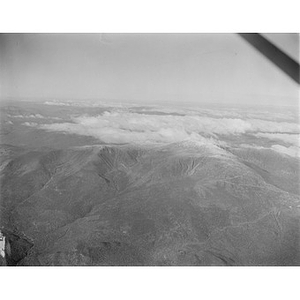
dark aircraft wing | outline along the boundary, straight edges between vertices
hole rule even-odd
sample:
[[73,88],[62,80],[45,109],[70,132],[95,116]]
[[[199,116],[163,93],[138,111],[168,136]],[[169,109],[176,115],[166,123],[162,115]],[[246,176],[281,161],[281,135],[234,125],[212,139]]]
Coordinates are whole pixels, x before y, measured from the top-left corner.
[[261,35],[256,33],[239,33],[239,37],[240,36],[249,43],[272,62],[297,83],[300,84],[299,79],[299,63],[297,62],[289,56],[268,40]]

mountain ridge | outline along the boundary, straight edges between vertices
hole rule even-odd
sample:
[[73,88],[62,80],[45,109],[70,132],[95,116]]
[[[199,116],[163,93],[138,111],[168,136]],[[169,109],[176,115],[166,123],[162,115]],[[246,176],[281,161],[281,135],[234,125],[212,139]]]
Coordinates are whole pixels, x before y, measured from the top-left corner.
[[[27,236],[33,245],[18,264],[25,265],[167,265],[276,265],[286,263],[300,265],[298,245],[286,238],[293,232],[298,243],[296,231],[299,227],[299,196],[291,185],[288,192],[270,183],[274,179],[272,173],[268,183],[258,170],[259,166],[246,164],[245,155],[233,149],[223,149],[217,146],[206,146],[185,141],[181,143],[151,147],[138,147],[134,145],[95,145],[87,147],[72,147],[68,149],[24,151],[8,158],[10,162],[3,168],[1,185],[2,217],[1,226],[15,233]],[[282,164],[287,178],[292,179],[297,167],[292,159]],[[252,155],[259,161],[259,154],[252,151]],[[247,245],[251,239],[256,248]],[[283,249],[288,253],[287,258],[282,254]],[[248,236],[248,242],[243,236]]]

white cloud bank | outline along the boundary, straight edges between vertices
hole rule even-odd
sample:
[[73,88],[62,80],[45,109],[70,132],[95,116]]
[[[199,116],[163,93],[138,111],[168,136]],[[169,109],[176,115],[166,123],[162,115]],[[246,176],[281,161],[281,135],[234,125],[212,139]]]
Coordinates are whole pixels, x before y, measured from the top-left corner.
[[61,106],[71,106],[72,104],[67,102],[53,101],[47,101],[43,103],[46,105]]
[[7,114],[8,117],[13,118],[31,119],[47,119],[60,120],[62,119],[58,117],[54,117],[48,116],[46,117],[40,114],[31,114],[15,115]]
[[95,101],[91,100],[79,101],[78,102],[74,101],[65,101],[54,100],[50,101],[46,101],[45,100],[44,105],[56,106],[60,106],[79,107],[85,107],[89,108],[98,107],[117,107],[121,108],[126,107],[136,106],[138,104],[128,103],[121,103],[106,101]]
[[300,157],[300,148],[295,146],[286,147],[279,145],[272,145],[271,149],[277,152],[281,153],[294,157]]
[[[213,118],[196,116],[148,115],[126,112],[106,112],[101,115],[93,117],[87,116],[77,117],[73,118],[73,123],[59,123],[36,125],[39,128],[49,131],[57,131],[89,136],[92,136],[108,143],[151,143],[156,142],[167,143],[180,141],[188,139],[203,139],[202,135],[216,138],[216,134],[226,135],[231,134],[255,133],[260,131],[277,133],[280,132],[289,132],[294,133],[299,132],[299,125],[297,124],[282,122],[276,122],[253,119],[244,120],[240,119],[224,118]],[[34,126],[31,122],[29,126]]]
[[40,124],[33,122],[25,122],[21,124],[23,125],[32,127],[36,127]]
[[271,150],[276,151],[276,152],[281,154],[286,155],[293,157],[300,157],[300,148],[296,146],[284,147],[286,146],[278,145],[272,145],[270,148],[258,146],[246,144],[241,144],[240,147],[248,148],[252,148],[262,150]]
[[283,141],[285,143],[293,145],[299,147],[299,134],[289,134],[271,133],[256,133],[258,134],[254,134],[254,136],[259,137],[261,137],[276,141],[277,140]]
[[45,117],[40,114],[34,114],[18,115],[12,115],[8,114],[9,117],[18,118],[31,118],[40,119],[44,119]]
[[186,107],[174,107],[154,105],[151,107],[144,107],[146,108],[134,107],[130,108],[131,112],[143,113],[147,114],[149,113],[156,114],[154,113],[174,114],[180,114],[188,116],[199,116],[211,118],[225,118],[250,119],[266,120],[267,121],[282,122],[286,121],[290,123],[291,122],[298,122],[297,114],[287,110],[283,108],[283,112],[273,111],[268,111],[260,109],[252,110],[234,107],[217,107],[213,108],[201,107],[192,107],[194,106]]

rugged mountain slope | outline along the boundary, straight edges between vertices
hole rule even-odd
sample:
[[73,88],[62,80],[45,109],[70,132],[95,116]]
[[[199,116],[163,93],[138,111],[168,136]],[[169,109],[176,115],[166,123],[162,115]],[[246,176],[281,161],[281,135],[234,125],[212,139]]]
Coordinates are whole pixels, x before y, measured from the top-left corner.
[[[12,235],[27,242],[23,255],[15,259],[11,253],[10,260],[20,265],[300,265],[299,225],[300,215],[299,207],[300,203],[297,173],[300,161],[274,153],[247,152],[198,144],[193,142],[185,142],[164,146],[149,147],[125,146],[97,146],[77,147],[61,150],[28,151],[20,149],[7,153],[1,174],[1,226],[13,245]],[[1,146],[6,149],[10,146]]]

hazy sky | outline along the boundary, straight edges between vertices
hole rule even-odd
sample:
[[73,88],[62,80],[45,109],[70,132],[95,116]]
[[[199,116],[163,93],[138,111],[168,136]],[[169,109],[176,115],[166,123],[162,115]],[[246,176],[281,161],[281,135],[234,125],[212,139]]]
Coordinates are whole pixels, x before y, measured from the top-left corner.
[[[280,70],[237,35],[233,34],[71,34],[1,34],[0,39],[0,89],[1,97],[68,98],[91,98],[127,100],[138,100],[142,102],[161,101],[165,100],[177,102],[192,101],[198,103],[209,101],[224,102],[238,102],[242,103],[261,102],[292,105],[297,103],[298,86]],[[297,34],[275,35],[265,35],[274,41],[295,59],[299,56],[299,40]]]

